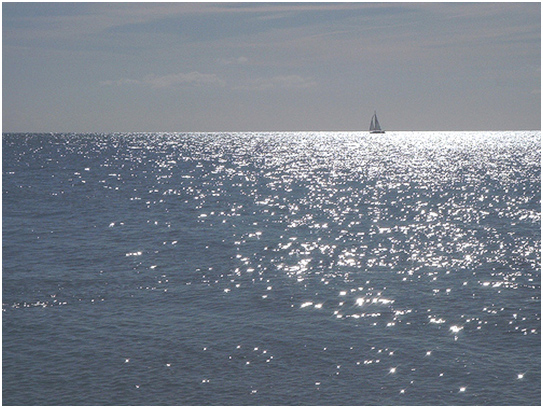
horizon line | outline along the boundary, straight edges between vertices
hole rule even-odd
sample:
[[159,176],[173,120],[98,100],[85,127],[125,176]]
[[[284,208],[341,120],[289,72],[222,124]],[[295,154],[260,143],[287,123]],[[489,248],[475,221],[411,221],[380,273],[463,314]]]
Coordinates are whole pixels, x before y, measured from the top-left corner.
[[[103,134],[126,133],[298,133],[302,132],[313,133],[323,133],[327,132],[332,133],[365,133],[370,134],[370,130],[236,130],[216,130],[212,131],[208,130],[194,131],[188,131],[184,130],[180,131],[2,131],[2,134]],[[418,130],[385,130],[385,133],[412,132],[541,132],[541,129],[518,129],[484,130],[447,130],[441,129],[437,130]]]

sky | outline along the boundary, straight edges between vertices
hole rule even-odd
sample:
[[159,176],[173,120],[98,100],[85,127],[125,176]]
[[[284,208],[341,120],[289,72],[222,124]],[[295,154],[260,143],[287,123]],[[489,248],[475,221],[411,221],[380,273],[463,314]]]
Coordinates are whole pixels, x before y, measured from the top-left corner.
[[129,132],[133,131],[194,132],[231,131],[366,131],[375,110],[384,129],[401,131],[420,130],[541,130],[541,3],[350,3],[102,3],[2,3],[2,132]]

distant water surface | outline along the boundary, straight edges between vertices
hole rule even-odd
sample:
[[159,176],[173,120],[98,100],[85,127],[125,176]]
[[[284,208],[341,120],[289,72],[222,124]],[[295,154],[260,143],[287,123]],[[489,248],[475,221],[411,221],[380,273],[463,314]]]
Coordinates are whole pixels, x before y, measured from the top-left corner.
[[188,133],[76,134],[3,134],[3,360],[3,405],[539,405],[541,401],[541,253],[541,133],[537,132],[390,132],[380,136],[363,133]]

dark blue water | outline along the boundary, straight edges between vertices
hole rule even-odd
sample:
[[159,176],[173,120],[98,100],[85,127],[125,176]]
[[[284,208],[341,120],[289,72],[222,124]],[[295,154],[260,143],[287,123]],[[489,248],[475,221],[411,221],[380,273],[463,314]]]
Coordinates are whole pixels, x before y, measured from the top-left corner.
[[3,134],[3,160],[3,405],[539,405],[541,400],[541,212],[541,133],[537,132],[391,133],[376,136],[360,133],[66,134]]

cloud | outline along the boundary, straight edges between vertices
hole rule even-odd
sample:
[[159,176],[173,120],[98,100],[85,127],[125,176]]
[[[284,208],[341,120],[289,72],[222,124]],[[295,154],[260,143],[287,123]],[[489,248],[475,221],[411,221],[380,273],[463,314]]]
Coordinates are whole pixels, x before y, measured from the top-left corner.
[[171,74],[163,76],[149,75],[141,79],[133,79],[125,78],[117,80],[109,80],[100,82],[101,85],[110,86],[120,86],[129,85],[146,86],[157,89],[162,88],[168,88],[187,85],[198,86],[203,86],[207,85],[224,87],[227,84],[215,74],[205,74],[195,71],[188,73],[183,73]]
[[263,91],[277,89],[305,89],[315,87],[317,84],[312,78],[308,77],[305,78],[298,75],[288,75],[286,76],[277,76],[269,78],[260,78],[253,80],[249,80],[246,84],[236,87],[236,89],[249,90]]
[[241,56],[241,57],[226,58],[222,58],[218,60],[220,64],[227,65],[240,65],[245,64],[250,60],[246,57]]
[[[213,86],[224,87],[228,84],[215,74],[203,74],[195,71],[188,73],[181,73],[165,75],[165,76],[148,75],[140,79],[123,78],[116,80],[111,80],[101,81],[99,85],[106,86],[142,86],[157,89],[173,88],[183,86]],[[268,78],[260,78],[246,81],[240,85],[231,87],[233,89],[242,90],[259,91],[297,89],[305,89],[314,87],[318,84],[312,77],[303,77],[299,75],[286,75],[284,76],[276,76]],[[244,56],[237,59],[232,59],[233,63],[240,64],[247,60]]]

